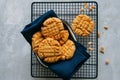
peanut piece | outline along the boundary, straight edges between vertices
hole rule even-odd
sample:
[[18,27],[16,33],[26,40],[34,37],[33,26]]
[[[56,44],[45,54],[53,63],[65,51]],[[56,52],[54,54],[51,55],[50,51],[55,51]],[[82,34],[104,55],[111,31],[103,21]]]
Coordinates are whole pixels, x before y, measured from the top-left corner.
[[89,11],[92,12],[93,10],[92,6],[91,8],[90,6]]
[[88,49],[89,51],[93,51],[95,49],[90,47]]
[[108,65],[109,64],[109,60],[108,57],[105,61],[105,64]]
[[98,32],[98,38],[100,38],[100,32]]
[[88,4],[87,3],[83,3],[83,5],[84,5],[87,10],[88,8]]
[[101,47],[100,50],[101,53],[104,54],[104,47]]
[[88,45],[92,45],[94,43],[92,42],[88,42]]
[[108,30],[108,26],[104,26],[104,29],[107,30]]
[[93,6],[90,7],[93,9],[95,9],[97,7],[93,5]]
[[84,10],[84,8],[81,8],[80,11],[83,12]]

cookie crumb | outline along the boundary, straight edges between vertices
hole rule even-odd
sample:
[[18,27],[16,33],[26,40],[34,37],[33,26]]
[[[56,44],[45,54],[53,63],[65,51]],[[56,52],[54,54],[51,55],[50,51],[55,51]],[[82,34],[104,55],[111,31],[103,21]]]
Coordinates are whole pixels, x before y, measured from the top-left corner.
[[109,64],[109,60],[108,57],[105,61],[105,64],[108,65]]
[[88,45],[92,45],[94,43],[92,42],[88,42]]
[[84,10],[84,8],[81,8],[80,11],[83,12]]
[[108,30],[108,26],[104,26],[104,29],[107,30]]
[[103,55],[104,53],[104,49],[103,45],[100,49],[100,51]]
[[95,49],[90,47],[88,49],[89,51],[93,51]]
[[98,32],[98,38],[100,38],[100,32]]

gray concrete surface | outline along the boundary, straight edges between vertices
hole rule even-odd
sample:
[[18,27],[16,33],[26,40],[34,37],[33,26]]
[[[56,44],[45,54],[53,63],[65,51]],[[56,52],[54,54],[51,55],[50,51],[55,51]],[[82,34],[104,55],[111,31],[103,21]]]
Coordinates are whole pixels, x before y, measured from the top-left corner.
[[[0,80],[62,80],[60,79],[39,78],[32,78],[30,74],[30,45],[28,44],[20,33],[20,32],[26,24],[30,23],[30,19],[31,13],[30,14],[31,3],[35,1],[42,1],[40,0],[0,0]],[[106,47],[105,48],[105,54],[103,55],[99,53],[98,52],[99,56],[98,77],[94,80],[119,80],[120,78],[120,26],[120,14],[119,16],[120,8],[119,10],[120,7],[119,2],[120,4],[120,0],[95,0],[98,2],[99,6],[99,31],[102,32],[101,37],[99,40],[99,47],[102,46]],[[109,57],[110,63],[109,65],[105,65],[105,59]],[[106,32],[103,28],[104,25],[108,25],[109,27],[109,28]],[[65,1],[70,1],[68,0],[63,0]],[[63,1],[62,0],[58,0],[61,1]]]

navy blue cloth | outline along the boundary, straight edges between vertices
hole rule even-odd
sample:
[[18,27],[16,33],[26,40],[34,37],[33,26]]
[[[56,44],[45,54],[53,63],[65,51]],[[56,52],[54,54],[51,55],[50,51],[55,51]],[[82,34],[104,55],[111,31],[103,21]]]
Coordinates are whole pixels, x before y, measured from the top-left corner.
[[[86,51],[86,48],[82,45],[79,43],[75,41],[74,41],[76,48],[76,50],[72,59],[64,61],[60,61],[56,63],[50,64],[48,64],[49,69],[55,73],[60,77],[64,79],[65,80],[70,80],[70,79],[72,76],[82,65],[90,56]],[[25,26],[25,27],[21,32],[24,37],[28,42],[31,46],[32,41],[31,38],[32,40],[32,35],[36,32],[40,30],[40,26],[41,27],[43,22],[48,18],[53,17],[57,17],[57,16],[53,10],[51,10],[42,15],[38,18],[29,24]]]

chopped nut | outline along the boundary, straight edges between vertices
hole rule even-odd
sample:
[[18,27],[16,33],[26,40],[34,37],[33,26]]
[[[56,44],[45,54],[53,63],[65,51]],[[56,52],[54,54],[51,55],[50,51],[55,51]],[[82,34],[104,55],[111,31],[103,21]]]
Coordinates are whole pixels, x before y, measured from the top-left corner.
[[100,32],[98,32],[98,38],[100,38]]
[[92,42],[88,42],[88,45],[92,45],[94,43]]
[[101,47],[100,50],[101,53],[104,54],[104,47]]
[[90,47],[88,49],[89,51],[93,51],[94,49]]
[[108,26],[104,26],[104,29],[107,30],[108,30]]
[[105,61],[105,64],[108,65],[109,64],[109,60],[108,57]]
[[83,3],[83,5],[84,5],[87,10],[88,8],[88,4],[87,3]]
[[93,6],[90,7],[93,9],[95,9],[97,7],[93,5]]
[[80,11],[83,12],[84,10],[84,8],[81,8]]

